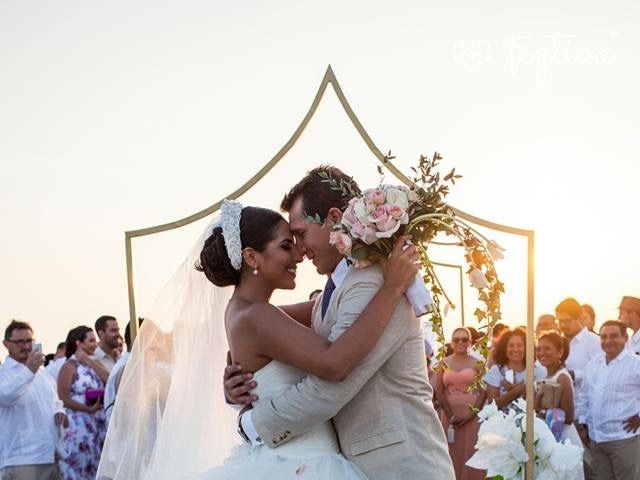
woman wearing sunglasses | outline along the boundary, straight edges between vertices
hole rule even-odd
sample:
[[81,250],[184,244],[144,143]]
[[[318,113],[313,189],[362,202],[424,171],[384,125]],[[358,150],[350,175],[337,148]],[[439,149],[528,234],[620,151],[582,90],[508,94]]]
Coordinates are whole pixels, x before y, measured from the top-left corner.
[[448,438],[450,455],[453,463],[457,480],[480,480],[485,478],[485,472],[466,466],[466,462],[474,453],[477,440],[479,425],[474,409],[479,409],[483,406],[486,394],[485,390],[479,388],[472,391],[468,391],[483,363],[469,354],[472,336],[468,329],[462,327],[454,330],[452,335],[451,342],[453,353],[445,358],[437,368],[436,394],[442,408],[442,423]]

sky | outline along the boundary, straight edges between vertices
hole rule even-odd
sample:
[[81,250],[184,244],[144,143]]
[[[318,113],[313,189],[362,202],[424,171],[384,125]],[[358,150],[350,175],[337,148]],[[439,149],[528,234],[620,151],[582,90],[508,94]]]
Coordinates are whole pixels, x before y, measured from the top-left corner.
[[[181,1],[5,0],[0,5],[0,217],[3,223],[0,238],[0,320],[3,326],[15,317],[30,322],[48,352],[77,324],[91,325],[100,314],[114,314],[123,326],[128,318],[124,232],[181,219],[229,195],[268,162],[288,140],[308,110],[327,66],[331,64],[353,109],[380,150],[394,152],[396,165],[407,174],[421,154],[442,153],[444,170],[454,167],[463,176],[449,198],[454,207],[497,223],[535,230],[535,315],[549,312],[567,295],[595,306],[598,322],[615,317],[621,295],[640,296],[635,195],[640,178],[637,138],[640,105],[639,6],[636,2],[449,2],[250,2]],[[277,208],[281,195],[311,167],[330,162],[350,173],[365,187],[376,185],[375,162],[329,90],[306,132],[287,156],[243,199],[245,203]],[[137,302],[142,313],[191,247],[207,220],[175,233],[133,241]],[[525,246],[524,240],[488,232],[507,248],[507,259],[497,267],[508,288],[503,300],[506,323],[525,324]],[[298,290],[276,294],[274,301],[285,302],[303,298],[325,282],[306,264],[301,270]],[[452,299],[459,303],[460,290],[454,270],[441,269]],[[460,264],[462,253],[433,250],[434,257]],[[466,322],[472,325],[473,293],[465,287]],[[447,332],[461,322],[460,309],[447,317]]]

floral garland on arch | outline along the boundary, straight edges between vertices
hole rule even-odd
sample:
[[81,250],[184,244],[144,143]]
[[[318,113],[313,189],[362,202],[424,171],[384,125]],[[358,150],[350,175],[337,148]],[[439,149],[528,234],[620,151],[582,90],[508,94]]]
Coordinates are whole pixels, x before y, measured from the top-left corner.
[[[414,174],[411,186],[383,184],[360,193],[349,181],[333,179],[327,171],[319,173],[323,181],[328,183],[332,189],[341,191],[350,200],[343,210],[342,221],[334,225],[331,234],[331,242],[342,254],[354,259],[356,268],[362,268],[388,257],[398,236],[410,234],[419,252],[424,273],[423,278],[430,290],[432,299],[431,305],[421,313],[430,313],[434,334],[441,347],[437,354],[437,360],[443,360],[446,351],[441,307],[444,302],[444,314],[455,306],[446,293],[434,270],[434,266],[428,255],[428,247],[438,234],[456,237],[457,245],[464,248],[470,284],[478,290],[478,299],[482,304],[474,312],[485,334],[477,344],[479,353],[486,358],[488,354],[488,342],[493,326],[501,319],[500,304],[500,294],[504,292],[504,284],[500,282],[493,262],[502,258],[504,249],[458,217],[445,201],[451,187],[461,176],[453,169],[442,177],[436,168],[442,157],[436,152],[431,158],[421,155],[417,167],[411,167]],[[471,389],[479,385],[484,371],[482,366]],[[325,223],[317,216],[307,216],[307,222]],[[383,161],[393,159],[390,151]],[[383,176],[382,167],[378,166],[378,173]]]

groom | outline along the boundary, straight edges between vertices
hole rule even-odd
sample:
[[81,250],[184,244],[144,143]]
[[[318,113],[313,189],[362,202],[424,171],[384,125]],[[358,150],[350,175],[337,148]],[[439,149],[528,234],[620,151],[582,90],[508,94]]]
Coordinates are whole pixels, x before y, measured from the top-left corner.
[[[332,417],[344,456],[358,466],[371,480],[454,479],[454,474],[443,431],[432,404],[432,390],[427,379],[422,329],[405,297],[396,308],[384,333],[374,349],[360,365],[342,382],[329,382],[309,375],[277,397],[258,405],[241,416],[241,434],[254,444],[265,443],[273,449]],[[341,218],[341,214],[349,199],[341,191],[332,189],[320,174],[329,174],[334,180],[348,182],[357,187],[352,179],[335,167],[322,166],[310,171],[283,199],[281,208],[289,213],[290,227],[302,251],[314,264],[318,272],[329,276],[325,290],[313,309],[312,325],[316,332],[334,341],[355,321],[384,282],[381,268],[378,264],[365,269],[352,268],[329,241],[330,226]],[[241,376],[232,378],[225,373],[225,390],[229,398],[240,399],[231,387],[236,386]],[[307,219],[317,215],[324,221],[322,225]]]

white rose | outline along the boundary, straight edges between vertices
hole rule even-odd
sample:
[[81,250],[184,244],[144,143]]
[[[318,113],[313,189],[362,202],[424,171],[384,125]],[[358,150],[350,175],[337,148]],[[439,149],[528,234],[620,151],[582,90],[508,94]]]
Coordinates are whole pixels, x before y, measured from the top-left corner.
[[369,212],[366,205],[363,200],[359,200],[353,204],[353,210],[358,219],[361,223],[365,224],[369,223],[367,219]]
[[403,209],[407,209],[409,205],[409,202],[407,194],[398,188],[390,187],[384,190],[386,195],[385,203],[397,205]]

